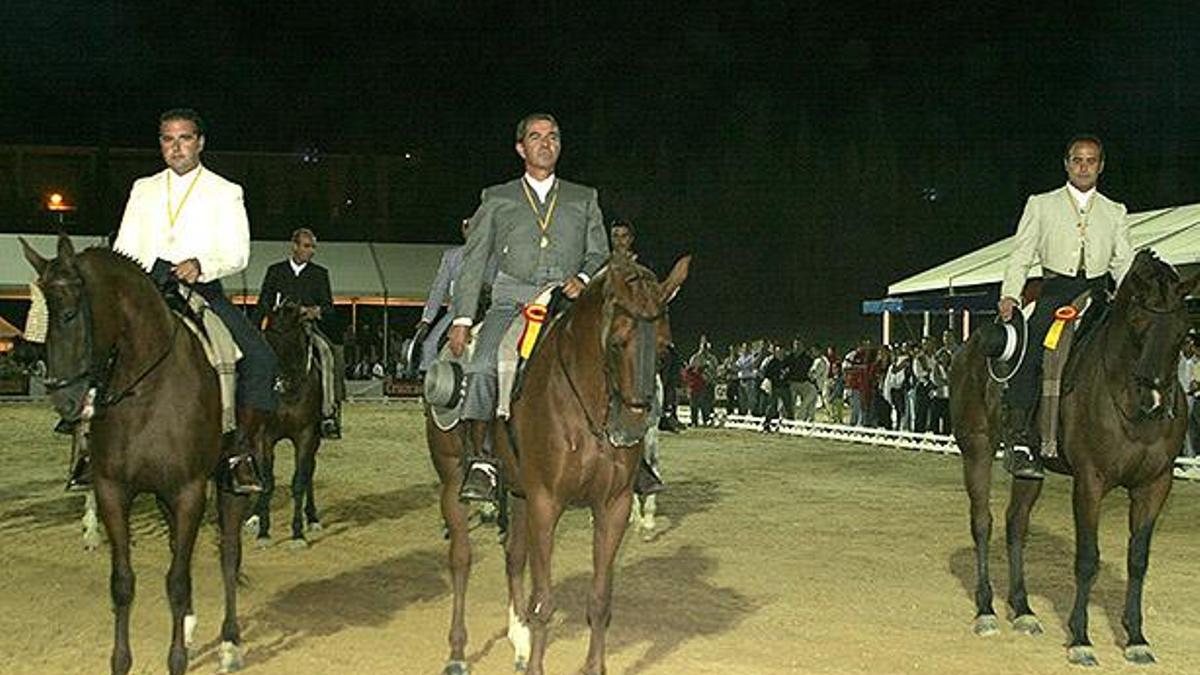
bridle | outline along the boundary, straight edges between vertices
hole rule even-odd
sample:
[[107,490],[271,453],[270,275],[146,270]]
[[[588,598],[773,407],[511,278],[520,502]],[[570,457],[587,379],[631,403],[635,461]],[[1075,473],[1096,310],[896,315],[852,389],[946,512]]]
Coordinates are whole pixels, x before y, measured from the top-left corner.
[[[645,429],[630,431],[617,427],[615,421],[623,411],[646,416],[646,428],[649,426],[649,410],[655,398],[655,374],[657,370],[657,323],[668,316],[666,303],[656,314],[641,314],[627,307],[614,298],[605,302],[603,322],[600,333],[601,348],[604,355],[603,366],[608,403],[604,420],[598,424],[585,402],[563,356],[561,336],[555,338],[556,357],[560,368],[576,401],[583,412],[592,435],[617,447],[628,447],[640,442],[644,436]],[[636,344],[635,380],[636,388],[632,401],[622,392],[617,375],[621,355],[620,346],[608,343],[612,321],[618,313],[629,317],[635,322],[634,337]]]
[[[1174,395],[1176,388],[1173,374],[1168,376],[1167,381],[1170,385],[1167,392],[1163,392],[1156,384],[1154,378],[1148,377],[1141,373],[1143,362],[1141,351],[1145,348],[1143,343],[1134,342],[1140,352],[1131,375],[1135,387],[1143,387],[1152,393],[1152,405],[1147,409],[1141,409],[1131,413],[1125,409],[1115,390],[1109,392],[1114,405],[1122,417],[1131,424],[1158,419],[1173,419],[1175,415],[1175,402]],[[1142,301],[1139,294],[1134,294],[1126,301],[1141,311],[1159,318],[1186,312],[1186,304],[1180,300],[1177,306],[1162,309],[1154,307]],[[1101,350],[1101,356],[1104,372],[1111,372],[1108,354],[1113,331],[1106,332]]]
[[[56,408],[65,421],[73,423],[79,421],[83,413],[83,404],[89,390],[96,389],[92,400],[96,410],[113,406],[134,394],[134,389],[162,364],[172,352],[181,320],[175,319],[171,335],[163,351],[128,384],[115,391],[110,390],[111,381],[120,353],[116,344],[111,346],[102,360],[95,359],[94,331],[90,296],[85,278],[79,273],[80,293],[76,312],[63,320],[63,324],[78,320],[83,322],[84,340],[84,352],[87,356],[85,368],[69,376],[57,378],[45,378],[44,385]],[[185,299],[189,299],[193,289],[189,286]]]

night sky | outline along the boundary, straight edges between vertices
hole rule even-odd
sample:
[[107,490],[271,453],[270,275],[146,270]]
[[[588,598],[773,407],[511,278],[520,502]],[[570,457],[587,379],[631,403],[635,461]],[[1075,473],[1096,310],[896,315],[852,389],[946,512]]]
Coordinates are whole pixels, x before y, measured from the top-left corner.
[[[685,251],[696,254],[692,275],[671,315],[679,343],[689,351],[702,330],[722,341],[762,335],[846,342],[879,326],[858,314],[860,300],[885,296],[887,284],[1011,233],[1027,194],[1062,185],[1061,146],[1077,131],[1097,132],[1106,142],[1108,162],[1101,189],[1136,210],[1200,201],[1200,107],[1195,13],[1182,3],[1059,3],[799,2],[695,3],[497,3],[487,12],[467,3],[424,1],[404,3],[236,3],[247,7],[215,10],[202,3],[158,3],[152,13],[104,2],[9,2],[0,11],[0,142],[152,147],[159,111],[182,104],[198,108],[209,120],[208,149],[415,155],[424,193],[443,208],[394,232],[347,232],[347,238],[453,242],[457,219],[475,208],[480,188],[519,175],[520,163],[512,149],[513,125],[526,111],[547,110],[559,117],[565,142],[558,175],[598,187],[606,218],[631,217],[638,230],[638,248],[660,275]],[[256,239],[286,236],[251,224]]]

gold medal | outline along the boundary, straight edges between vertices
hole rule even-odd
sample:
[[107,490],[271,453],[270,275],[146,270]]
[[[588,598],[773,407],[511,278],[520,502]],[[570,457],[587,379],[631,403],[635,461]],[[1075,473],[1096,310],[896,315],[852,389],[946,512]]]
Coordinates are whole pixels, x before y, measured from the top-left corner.
[[522,186],[528,202],[535,216],[537,223],[542,234],[539,244],[542,249],[548,248],[549,242],[547,232],[552,220],[558,196],[557,180],[552,188],[552,195],[544,217],[541,214],[534,200],[529,187],[526,181],[522,179]]
[[542,236],[540,240],[540,247],[544,249],[548,246],[549,242],[548,238],[546,236]]

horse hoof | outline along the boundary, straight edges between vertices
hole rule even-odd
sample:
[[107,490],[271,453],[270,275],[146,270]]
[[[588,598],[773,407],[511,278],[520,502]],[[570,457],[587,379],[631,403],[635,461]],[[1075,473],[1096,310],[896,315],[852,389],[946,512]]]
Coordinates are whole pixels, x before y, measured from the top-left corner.
[[272,541],[270,537],[258,537],[255,541],[255,547],[260,550],[270,548],[272,545]]
[[1069,648],[1068,653],[1068,660],[1070,664],[1088,667],[1092,667],[1100,665],[1091,646],[1083,645],[1077,645]]
[[1128,662],[1139,665],[1147,665],[1155,663],[1156,659],[1149,645],[1142,644],[1140,645],[1130,645],[1125,647],[1124,652],[1124,657]]
[[1025,614],[1017,617],[1013,622],[1013,628],[1016,633],[1028,635],[1032,636],[1041,635],[1044,631],[1039,619],[1035,615],[1029,614]]
[[258,532],[260,520],[258,515],[252,515],[244,521],[243,527],[246,532],[253,533]]
[[321,523],[317,521],[313,521],[308,524],[308,531],[311,533],[317,533],[323,531],[323,527]]
[[223,641],[219,648],[219,666],[217,672],[222,674],[235,672],[240,670],[244,667],[241,650],[240,646],[231,642]]
[[469,665],[464,661],[458,661],[456,660],[448,662],[443,671],[443,675],[469,675]]
[[302,537],[290,539],[285,545],[288,551],[297,551],[304,550],[309,548],[309,544],[305,538]]
[[527,671],[528,665],[527,660],[523,659],[517,659],[514,663],[514,673],[523,673]]
[[91,537],[85,534],[83,542],[83,549],[87,552],[92,552],[96,551],[99,545],[99,536]]
[[997,635],[1000,631],[996,616],[991,614],[976,616],[973,628],[974,634],[981,637]]

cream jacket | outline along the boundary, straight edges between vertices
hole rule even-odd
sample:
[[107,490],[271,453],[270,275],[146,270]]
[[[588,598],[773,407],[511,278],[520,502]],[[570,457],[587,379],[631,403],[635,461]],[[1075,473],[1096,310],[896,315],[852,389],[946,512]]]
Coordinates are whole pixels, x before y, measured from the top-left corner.
[[[1001,289],[1001,297],[1020,298],[1031,269],[1036,264],[1041,264],[1044,273],[1049,272],[1070,276],[1077,275],[1082,247],[1087,278],[1095,278],[1107,273],[1119,284],[1132,262],[1125,205],[1109,199],[1097,191],[1093,193],[1085,214],[1081,213],[1065,185],[1059,189],[1029,197],[1015,234],[1016,245],[1009,258]],[[1087,224],[1082,230],[1078,227],[1081,220]]]
[[194,257],[200,264],[199,282],[209,282],[241,272],[248,263],[250,244],[248,220],[244,206],[242,187],[201,166],[200,175],[188,198],[179,206],[194,174],[190,173],[182,177],[171,175],[171,205],[179,209],[174,226],[170,223],[167,201],[169,168],[134,182],[113,248],[134,258],[148,271],[158,257],[175,264]]

